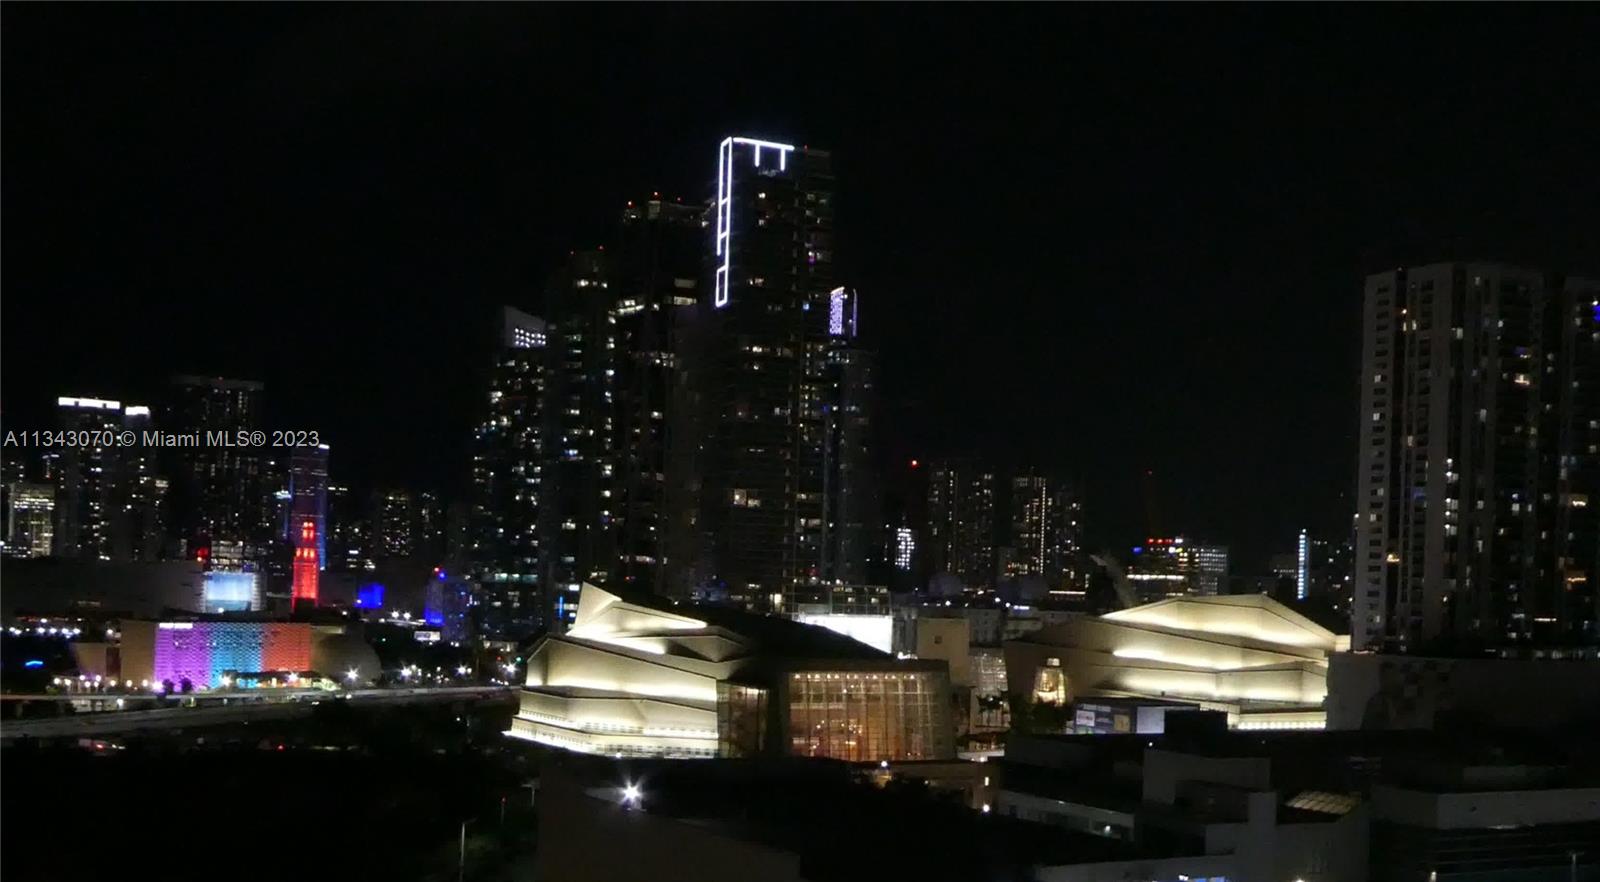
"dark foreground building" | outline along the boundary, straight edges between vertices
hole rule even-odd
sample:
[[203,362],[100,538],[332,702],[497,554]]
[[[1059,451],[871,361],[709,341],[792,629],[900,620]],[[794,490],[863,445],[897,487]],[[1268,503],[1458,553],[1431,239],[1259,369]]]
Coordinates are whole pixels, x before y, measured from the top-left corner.
[[[993,813],[1154,848],[1203,854],[1226,862],[1212,868],[1231,882],[1374,880],[1378,882],[1466,882],[1470,880],[1593,880],[1600,872],[1600,774],[1586,746],[1586,729],[1539,737],[1452,725],[1446,734],[1422,731],[1263,734],[1225,731],[1223,715],[1198,713],[1169,718],[1164,736],[1024,736],[1013,733],[1004,759],[990,764],[998,780]],[[1058,878],[1182,880],[1153,869],[1141,876],[1062,876]]]
[[1005,880],[1218,879],[1225,860],[1002,818],[933,796],[914,785],[873,787],[871,772],[863,774],[840,762],[783,760],[680,763],[568,756],[544,767],[538,798],[540,816],[538,877],[578,882],[648,877],[668,881],[844,882],[848,880]]

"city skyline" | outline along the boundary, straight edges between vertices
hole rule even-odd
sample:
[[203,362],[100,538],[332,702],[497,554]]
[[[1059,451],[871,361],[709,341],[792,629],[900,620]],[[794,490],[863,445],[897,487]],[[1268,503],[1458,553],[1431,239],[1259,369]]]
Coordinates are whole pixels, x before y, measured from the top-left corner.
[[[543,281],[571,252],[601,243],[627,199],[654,189],[698,205],[710,188],[709,145],[737,132],[830,150],[840,179],[840,275],[862,294],[861,335],[879,354],[889,491],[903,496],[906,461],[960,455],[1083,479],[1090,545],[1117,547],[1144,534],[1186,532],[1229,544],[1245,562],[1291,547],[1298,530],[1342,531],[1351,511],[1361,277],[1391,265],[1483,259],[1591,273],[1596,242],[1578,218],[1596,184],[1576,171],[1593,136],[1554,112],[1581,82],[1548,13],[1515,24],[1547,46],[1540,73],[1440,82],[1426,73],[1430,45],[1404,60],[1418,79],[1393,93],[1340,42],[1364,22],[1356,13],[1318,37],[1270,20],[1282,48],[1214,32],[1220,46],[1249,50],[1184,90],[1159,74],[1123,70],[1091,47],[985,110],[980,104],[1007,80],[1004,15],[976,29],[930,10],[930,49],[894,48],[871,62],[853,60],[791,91],[734,88],[687,69],[657,83],[598,81],[604,99],[645,110],[635,138],[611,123],[550,139],[537,121],[507,123],[504,110],[542,92],[539,61],[523,63],[524,38],[498,35],[504,23],[542,21],[533,10],[446,13],[438,25],[482,52],[404,72],[404,48],[432,39],[378,13],[399,47],[358,67],[326,51],[349,22],[260,11],[252,29],[205,14],[181,23],[159,10],[82,19],[61,8],[20,12],[61,37],[54,49],[80,61],[63,78],[16,84],[6,117],[41,136],[13,147],[7,209],[39,220],[16,233],[8,272],[12,296],[4,395],[7,423],[46,426],[56,395],[137,396],[177,372],[263,380],[273,426],[325,430],[341,482],[466,490],[467,445],[490,360],[481,356],[502,303],[543,313]],[[1475,106],[1492,122],[1546,125],[1565,136],[1512,155],[1470,142],[1440,168],[1424,148],[1460,129]],[[1312,133],[1355,131],[1384,112],[1398,118],[1396,134],[1353,159]],[[1041,103],[1065,84],[1082,123],[1000,115]],[[798,45],[840,19],[778,13],[780,40]],[[179,161],[213,140],[237,155],[272,157],[250,168]],[[1490,12],[1453,18],[1415,17],[1467,39],[1501,25]],[[1481,164],[1517,163],[1517,190],[1462,183]],[[997,63],[958,82],[935,63],[941,48]],[[986,188],[977,172],[1022,158],[1024,187]],[[40,388],[16,367],[59,352],[59,388]],[[1289,62],[1308,49],[1345,77],[1337,90]],[[428,75],[437,83],[381,108],[368,99]],[[83,135],[109,127],[134,148],[110,156]],[[756,20],[735,14],[719,26],[737,53]],[[1149,51],[1195,60],[1199,49],[1157,34]],[[866,14],[842,37],[854,46],[888,25]],[[202,133],[179,112],[184,99],[215,109]],[[50,319],[49,307],[65,296],[84,304],[71,324]],[[1118,25],[1112,17],[1059,14],[1088,33]],[[199,33],[217,46],[258,48],[237,59],[206,55]],[[408,426],[392,441],[361,400]],[[130,52],[140,52],[142,80],[114,83]],[[608,53],[654,44],[624,26]],[[1161,528],[1152,529],[1142,480],[1151,469]],[[177,350],[151,344],[173,328],[197,328]],[[146,113],[129,119],[119,99],[138,86]],[[81,244],[66,246],[63,225],[87,215]],[[1043,46],[1022,35],[1010,54],[1043,57]],[[6,68],[18,72],[40,61],[21,46]],[[438,126],[477,119],[485,130],[449,133]],[[314,76],[287,66],[297,52],[314,61]],[[1252,76],[1258,66],[1286,73],[1276,85]],[[384,119],[399,125],[396,141],[375,139]],[[1430,105],[1420,117],[1406,115],[1427,88]],[[204,60],[210,86],[185,77]],[[474,72],[506,73],[480,90]],[[863,85],[863,95],[837,94],[845,81]]]
[[156,4],[0,3],[5,307],[0,336],[0,696],[6,881],[162,877],[612,881],[645,875],[702,882],[1090,882],[1600,882],[1600,172],[1600,8],[1592,4]]

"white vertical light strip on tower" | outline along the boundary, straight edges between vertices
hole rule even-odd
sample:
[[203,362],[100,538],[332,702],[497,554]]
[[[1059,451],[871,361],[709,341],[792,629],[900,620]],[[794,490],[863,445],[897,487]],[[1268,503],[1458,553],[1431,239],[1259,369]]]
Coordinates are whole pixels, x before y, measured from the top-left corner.
[[719,308],[726,305],[729,299],[729,281],[731,250],[731,222],[732,156],[733,138],[725,138],[719,147],[716,217],[715,254],[718,259],[714,280],[714,306]]
[[1296,599],[1305,600],[1308,595],[1309,540],[1307,530],[1300,530],[1297,546],[1296,587]]
[[792,145],[741,137],[727,137],[720,143],[719,150],[716,215],[717,223],[714,254],[717,259],[713,288],[714,307],[724,307],[730,301],[731,281],[731,247],[734,147],[741,144],[753,147],[753,165],[759,168],[762,148],[778,150],[780,171],[787,171],[787,155],[795,149]]

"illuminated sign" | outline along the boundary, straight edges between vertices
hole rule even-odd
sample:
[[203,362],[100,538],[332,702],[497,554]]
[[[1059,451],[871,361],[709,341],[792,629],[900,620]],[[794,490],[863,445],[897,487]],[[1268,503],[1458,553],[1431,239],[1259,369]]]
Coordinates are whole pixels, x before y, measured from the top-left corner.
[[714,279],[714,306],[721,309],[730,299],[734,177],[736,146],[749,146],[754,167],[761,167],[763,149],[777,152],[778,171],[787,171],[787,155],[795,149],[792,145],[740,137],[727,137],[721,143],[719,148],[716,213],[716,231],[714,252],[717,262]]
[[204,591],[204,608],[211,612],[229,612],[248,611],[255,607],[257,596],[256,574],[251,572],[210,570],[203,575]]

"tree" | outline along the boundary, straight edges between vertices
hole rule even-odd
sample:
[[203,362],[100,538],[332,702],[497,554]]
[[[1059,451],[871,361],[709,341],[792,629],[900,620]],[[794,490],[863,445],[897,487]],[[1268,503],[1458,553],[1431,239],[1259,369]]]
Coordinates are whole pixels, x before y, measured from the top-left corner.
[[1012,730],[1030,734],[1058,734],[1064,732],[1068,723],[1072,718],[1072,709],[1069,705],[1035,700],[1023,693],[1011,693],[1008,697],[1012,710]]

